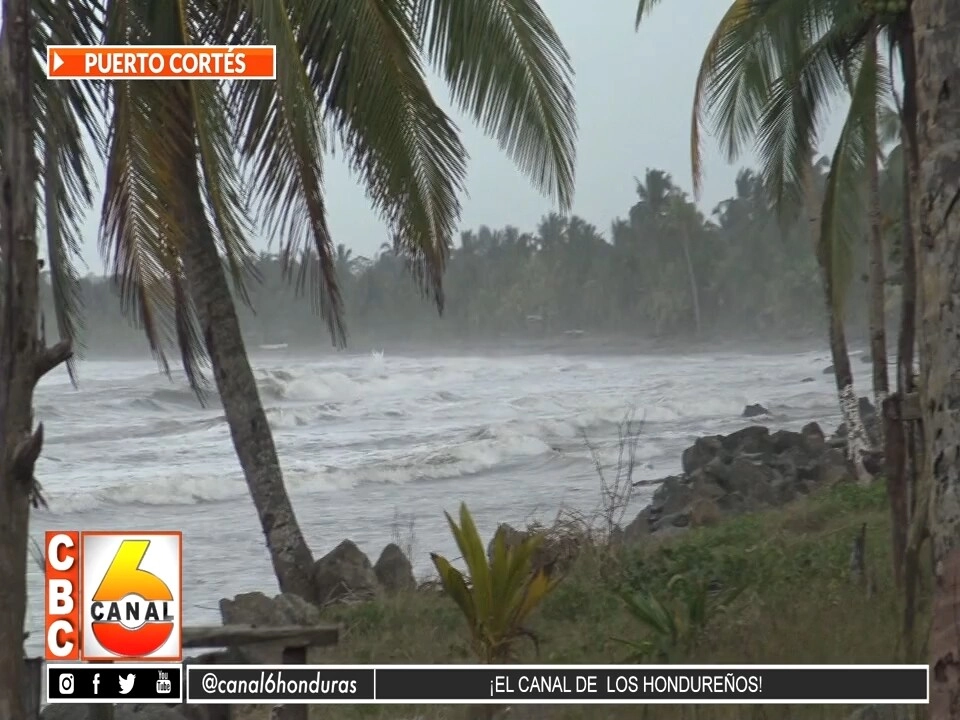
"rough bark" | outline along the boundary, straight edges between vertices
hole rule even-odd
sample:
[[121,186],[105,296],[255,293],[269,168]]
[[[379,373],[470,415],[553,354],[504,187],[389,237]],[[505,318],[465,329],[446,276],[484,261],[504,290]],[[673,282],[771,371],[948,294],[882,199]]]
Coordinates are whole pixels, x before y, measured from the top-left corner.
[[888,495],[890,500],[894,579],[898,587],[905,587],[905,632],[908,625],[911,636],[915,615],[916,562],[907,563],[909,532],[916,494],[916,422],[901,418],[901,400],[914,390],[914,348],[916,340],[917,288],[913,200],[917,168],[914,137],[916,128],[915,71],[911,25],[903,20],[894,31],[899,50],[901,70],[904,80],[903,104],[898,108],[901,122],[900,134],[903,151],[903,187],[901,213],[901,241],[902,275],[900,318],[897,345],[896,395],[892,404],[884,410],[885,433],[884,438]]
[[43,433],[42,424],[33,429],[32,404],[35,385],[42,374],[70,355],[68,343],[47,351],[39,342],[37,322],[38,294],[38,266],[35,194],[38,168],[34,143],[30,32],[31,16],[29,0],[4,0],[0,36],[0,105],[5,115],[0,174],[0,257],[2,261],[2,309],[0,313],[0,609],[0,718],[7,720],[26,720],[21,688],[23,681],[23,634],[26,605],[26,582],[30,504],[35,489],[34,466],[42,447]]
[[[183,159],[181,171],[184,215],[191,218],[192,237],[182,255],[183,265],[233,442],[248,488],[258,514],[280,589],[314,601],[312,576],[313,558],[299,525],[286,490],[276,448],[246,351],[227,278],[203,205],[197,164],[191,147]],[[193,111],[188,101],[184,107],[185,114]]]
[[[877,133],[876,115],[874,112],[870,128],[870,152],[867,161],[869,204],[869,324],[873,387],[875,406],[879,411],[889,392],[889,382],[887,364],[887,350],[885,320],[885,290],[886,278],[882,229],[882,215],[880,203],[880,179],[878,149],[876,145]],[[877,38],[873,37],[867,41],[875,43]]]
[[918,246],[918,276],[921,282],[920,385],[925,441],[924,473],[929,473],[932,486],[930,529],[934,558],[934,581],[930,643],[932,675],[930,717],[935,719],[960,718],[960,580],[960,41],[960,4],[954,0],[915,0],[912,9],[916,41],[920,215]]
[[845,335],[843,319],[834,303],[831,262],[828,254],[823,252],[820,241],[821,213],[821,202],[816,189],[812,157],[805,175],[805,207],[809,229],[821,273],[828,317],[830,350],[834,368],[839,404],[842,417],[847,429],[847,453],[854,476],[861,483],[870,482],[871,476],[865,466],[865,457],[870,450],[870,442],[860,414],[858,398],[853,385],[853,377]]

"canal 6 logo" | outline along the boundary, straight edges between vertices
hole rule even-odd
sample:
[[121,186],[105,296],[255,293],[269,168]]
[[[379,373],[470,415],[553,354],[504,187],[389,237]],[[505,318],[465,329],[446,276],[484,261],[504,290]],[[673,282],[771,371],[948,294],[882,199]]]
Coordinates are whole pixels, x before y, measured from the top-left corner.
[[82,653],[85,660],[102,660],[124,658],[155,660],[181,660],[181,613],[182,597],[181,574],[181,533],[108,534],[104,533],[82,533],[83,635]]

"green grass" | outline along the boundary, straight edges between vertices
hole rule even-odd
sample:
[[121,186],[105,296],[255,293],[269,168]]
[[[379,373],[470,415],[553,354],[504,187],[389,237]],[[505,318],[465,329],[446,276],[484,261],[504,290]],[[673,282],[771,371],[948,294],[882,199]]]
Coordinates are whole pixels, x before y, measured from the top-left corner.
[[[669,579],[677,575],[705,577],[718,586],[743,590],[725,611],[712,613],[691,647],[677,648],[672,661],[690,663],[884,663],[901,661],[898,645],[902,601],[892,582],[888,512],[883,482],[868,488],[842,484],[781,509],[728,519],[716,525],[614,553],[597,548],[586,552],[535,615],[532,627],[541,638],[539,657],[532,643],[518,646],[520,661],[554,663],[621,663],[630,651],[618,638],[641,642],[651,633],[627,611],[617,592],[652,593],[670,606],[680,602],[677,589],[667,590]],[[344,629],[340,646],[323,652],[322,662],[379,663],[472,663],[464,622],[451,600],[434,594],[417,593],[362,605],[334,607],[326,611],[327,618],[341,623]],[[717,706],[657,706],[647,709],[627,706],[513,707],[511,718],[774,718],[846,718],[851,707]],[[323,718],[465,718],[465,708],[332,707],[323,708]],[[866,562],[871,591],[850,578],[849,560],[853,541],[863,523],[867,524]],[[921,636],[927,624],[922,617],[917,630]]]

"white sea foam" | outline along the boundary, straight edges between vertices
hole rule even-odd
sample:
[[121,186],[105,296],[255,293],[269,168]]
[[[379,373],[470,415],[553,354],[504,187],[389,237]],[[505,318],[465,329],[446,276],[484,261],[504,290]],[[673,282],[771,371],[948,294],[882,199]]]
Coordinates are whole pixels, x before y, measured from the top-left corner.
[[[500,521],[521,521],[533,512],[551,516],[563,503],[591,507],[599,498],[588,442],[599,449],[606,463],[615,459],[618,425],[629,413],[640,426],[637,476],[660,477],[678,471],[681,451],[699,434],[731,431],[750,422],[739,417],[744,405],[758,401],[770,409],[779,426],[797,427],[810,420],[839,423],[832,377],[822,374],[826,353],[754,356],[618,356],[402,357],[375,350],[359,354],[339,354],[323,360],[293,357],[290,353],[264,353],[256,362],[256,378],[300,522],[315,552],[320,554],[348,536],[375,554],[390,540],[393,513],[417,514],[417,535],[423,550],[451,551],[441,513],[467,501],[484,533]],[[45,448],[37,471],[52,510],[34,514],[34,532],[50,527],[183,529],[187,544],[188,621],[211,621],[204,613],[225,595],[274,587],[269,564],[220,402],[213,393],[202,407],[181,375],[168,380],[147,363],[81,363],[81,387],[75,391],[58,372],[45,379],[38,390],[38,416],[45,422]],[[869,366],[854,362],[861,394],[867,394]],[[31,604],[43,594],[31,585]]]

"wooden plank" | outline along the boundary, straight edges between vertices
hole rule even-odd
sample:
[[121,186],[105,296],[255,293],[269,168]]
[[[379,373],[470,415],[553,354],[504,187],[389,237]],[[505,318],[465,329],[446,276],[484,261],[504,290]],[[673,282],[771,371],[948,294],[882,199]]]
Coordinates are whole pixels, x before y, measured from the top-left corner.
[[285,647],[323,647],[337,644],[339,637],[339,628],[335,626],[320,625],[316,626],[265,626],[243,625],[223,625],[219,626],[205,626],[185,627],[183,631],[183,648],[207,648],[234,647],[269,642],[283,641]]
[[38,720],[40,716],[40,711],[42,690],[43,658],[24,658],[24,665],[22,694],[26,720]]

